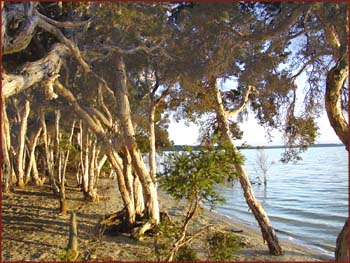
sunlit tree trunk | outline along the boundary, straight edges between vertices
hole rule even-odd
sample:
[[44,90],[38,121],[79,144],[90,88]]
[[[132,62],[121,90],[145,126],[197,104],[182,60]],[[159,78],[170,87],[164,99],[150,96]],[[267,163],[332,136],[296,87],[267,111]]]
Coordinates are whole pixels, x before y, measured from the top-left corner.
[[[326,111],[328,116],[329,121],[335,132],[339,138],[345,146],[349,153],[349,135],[348,124],[344,116],[343,112],[341,108],[341,92],[346,80],[348,76],[348,64],[347,57],[345,56],[339,60],[335,66],[331,69],[327,75],[326,85],[325,102]],[[349,218],[348,217],[342,229],[337,238],[335,256],[336,261],[345,262],[349,262],[349,226],[348,222]]]
[[[244,196],[249,207],[259,224],[262,234],[263,240],[267,242],[268,247],[271,254],[278,255],[284,254],[280,245],[276,234],[266,213],[260,203],[255,197],[244,165],[236,165],[235,168],[239,176],[239,180],[244,193]],[[233,148],[233,150],[239,153],[235,145],[231,135],[228,118],[226,111],[223,104],[222,97],[221,93],[215,81],[213,84],[213,96],[215,96],[215,107],[218,124],[221,136],[221,141],[230,144]]]
[[97,190],[95,183],[96,175],[97,177],[95,165],[96,165],[96,143],[94,139],[92,137],[91,140],[90,150],[89,163],[89,167],[88,186],[88,191],[86,194],[88,200],[93,202],[98,201],[98,197]]
[[136,213],[138,215],[143,216],[145,207],[143,193],[141,182],[137,176],[135,176],[134,179],[133,183],[134,201]]
[[117,109],[120,121],[121,129],[124,136],[125,145],[129,150],[132,160],[132,165],[143,186],[145,197],[145,203],[148,214],[153,224],[158,224],[160,220],[158,198],[156,186],[149,173],[144,163],[141,155],[136,143],[134,130],[131,117],[126,80],[125,66],[121,56],[117,54],[115,57],[116,67],[116,82],[113,87],[113,90],[117,99]]

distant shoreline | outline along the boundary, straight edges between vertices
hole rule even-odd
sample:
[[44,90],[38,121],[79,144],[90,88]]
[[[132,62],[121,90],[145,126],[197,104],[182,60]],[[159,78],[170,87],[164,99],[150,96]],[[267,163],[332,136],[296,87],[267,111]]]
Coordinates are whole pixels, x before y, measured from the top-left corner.
[[[175,145],[173,146],[165,149],[162,151],[183,151],[184,147],[190,147],[195,150],[198,150],[204,146],[198,145]],[[243,146],[236,147],[241,150],[244,149],[262,149],[260,148],[267,149],[283,149],[287,148],[283,145],[274,145],[270,146]],[[340,143],[331,143],[327,144],[315,144],[307,148],[315,148],[320,147],[318,148],[325,147],[339,147],[343,146],[344,148],[344,145]],[[297,147],[298,146],[294,147],[297,148]]]

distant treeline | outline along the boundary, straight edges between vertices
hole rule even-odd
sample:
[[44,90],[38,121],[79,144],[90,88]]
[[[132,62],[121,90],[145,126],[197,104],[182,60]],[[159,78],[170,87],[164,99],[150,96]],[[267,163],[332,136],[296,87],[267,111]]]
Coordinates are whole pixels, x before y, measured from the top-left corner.
[[[183,151],[185,147],[190,147],[194,150],[206,149],[205,148],[205,146],[197,145],[192,146],[188,145],[174,145],[174,146],[167,148],[164,149],[164,151]],[[267,149],[283,149],[286,147],[282,145],[268,146],[251,146],[247,145],[247,146],[236,147],[239,149],[262,149],[260,148]],[[310,148],[317,147],[336,147],[345,146],[342,144],[335,143],[332,143],[328,144],[315,144],[311,146],[310,147]]]

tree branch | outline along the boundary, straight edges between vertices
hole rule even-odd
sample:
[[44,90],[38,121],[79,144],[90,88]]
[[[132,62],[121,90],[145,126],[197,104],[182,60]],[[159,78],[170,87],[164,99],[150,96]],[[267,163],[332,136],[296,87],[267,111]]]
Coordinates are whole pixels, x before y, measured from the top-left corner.
[[75,112],[79,117],[80,118],[86,122],[94,133],[95,133],[98,138],[103,138],[105,134],[105,133],[102,127],[91,117],[89,113],[82,108],[75,97],[71,92],[71,91],[66,88],[57,80],[56,79],[55,85],[55,89],[59,95],[60,95],[66,99],[72,107]]
[[39,19],[38,24],[38,26],[44,29],[55,36],[70,49],[72,53],[82,67],[84,72],[86,73],[90,72],[90,68],[89,66],[82,57],[80,51],[72,41],[64,36],[63,33],[54,26],[48,23],[44,20],[43,19]]
[[[280,35],[291,27],[297,20],[297,19],[301,13],[309,8],[309,4],[305,4],[294,9],[291,13],[289,17],[289,18],[282,22],[281,23],[277,28],[272,28],[271,30],[267,31],[260,31],[259,33],[255,34],[247,35],[239,34],[241,39],[244,41],[259,41],[270,40]],[[285,17],[289,14],[285,14],[281,13],[280,15],[281,17]]]
[[247,89],[246,89],[241,102],[240,105],[239,105],[233,109],[228,111],[226,111],[227,116],[230,117],[236,116],[236,115],[244,110],[247,106],[249,102],[249,95],[255,92],[256,92],[256,88],[254,86],[248,85]]
[[28,88],[32,87],[33,85],[41,82],[50,78],[50,76],[53,76],[59,72],[61,67],[63,58],[68,54],[68,50],[66,46],[61,44],[55,44],[47,56],[43,58],[33,62],[28,62],[23,65],[20,70],[20,74],[16,75],[3,73],[2,78],[2,97],[5,99],[21,92]]
[[83,21],[57,21],[47,17],[36,10],[34,10],[34,14],[43,20],[52,25],[57,27],[64,28],[71,28],[87,26],[91,23],[92,19],[92,16],[89,20]]
[[302,74],[307,67],[312,64],[320,57],[325,54],[319,54],[317,55],[312,57],[312,59],[311,59],[305,63],[302,67],[297,73],[290,77],[291,79],[295,79],[296,78],[301,74]]

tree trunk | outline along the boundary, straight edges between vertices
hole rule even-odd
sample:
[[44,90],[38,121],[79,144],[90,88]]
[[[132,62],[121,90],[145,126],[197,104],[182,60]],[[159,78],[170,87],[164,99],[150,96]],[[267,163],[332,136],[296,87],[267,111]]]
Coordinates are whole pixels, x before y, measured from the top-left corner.
[[26,99],[23,111],[23,115],[21,117],[21,122],[19,134],[18,139],[17,163],[17,168],[16,166],[17,174],[17,186],[22,190],[25,186],[24,180],[25,170],[25,141],[27,130],[27,122],[30,111],[30,102]]
[[60,110],[55,110],[55,141],[54,146],[55,144],[54,156],[53,160],[54,166],[54,172],[56,169],[58,177],[58,182],[61,183],[62,179],[62,167],[60,162],[61,162],[60,140],[60,119],[61,115]]
[[27,185],[31,178],[31,174],[32,174],[32,178],[36,186],[41,186],[43,181],[40,179],[39,174],[37,169],[35,151],[40,133],[41,135],[42,128],[40,127],[36,133],[35,132],[34,137],[31,137],[28,141],[27,139],[27,144],[30,151],[29,157],[29,161],[26,173],[25,185],[26,183]]
[[88,187],[89,169],[89,137],[88,128],[83,122],[82,139],[82,161],[81,159],[82,165],[82,188],[84,195],[85,197],[88,191]]
[[[239,180],[244,193],[245,198],[248,205],[255,217],[259,224],[262,234],[263,240],[267,242],[268,247],[271,254],[276,255],[282,255],[283,253],[282,249],[280,245],[276,234],[266,213],[260,203],[255,197],[253,193],[249,179],[244,165],[236,165],[235,168],[239,176]],[[221,141],[229,143],[235,152],[239,153],[237,149],[231,136],[228,119],[223,104],[221,93],[216,83],[213,83],[214,88],[214,92],[216,107],[216,113],[219,129],[221,133]]]
[[155,139],[155,105],[154,107],[153,104],[149,107],[151,107],[149,114],[149,121],[148,125],[149,125],[148,129],[149,141],[149,148],[150,146],[149,153],[149,159],[150,175],[153,181],[155,181],[156,177],[156,158]]
[[134,197],[134,193],[133,184],[134,179],[132,174],[131,157],[129,151],[124,147],[123,155],[122,158],[123,168],[123,172],[125,180],[127,190],[132,198],[130,198],[131,204],[135,209]]
[[[345,81],[348,75],[348,65],[347,56],[345,56],[339,60],[335,66],[331,69],[327,75],[326,85],[325,102],[325,106],[329,121],[335,132],[339,138],[345,146],[349,153],[349,137],[348,124],[345,118],[341,108],[341,92]],[[336,261],[347,262],[349,261],[349,237],[348,222],[349,218],[347,218],[342,230],[339,234],[337,238],[335,253],[335,257]]]
[[[96,176],[94,184],[96,188],[97,186],[97,182],[100,177],[102,168],[105,163],[107,159],[107,156],[106,155],[102,155],[104,156],[98,161],[97,161],[96,166],[97,169],[96,172],[97,173]],[[97,157],[96,159],[97,160]]]
[[135,176],[134,179],[133,187],[134,197],[134,201],[136,213],[138,215],[143,216],[145,207],[143,193],[141,182],[137,176]]
[[112,148],[108,147],[106,150],[106,154],[112,166],[116,173],[117,177],[119,190],[121,194],[127,213],[127,223],[132,227],[135,223],[135,214],[136,214],[134,205],[133,204],[132,197],[129,192],[128,192],[123,173],[122,169],[122,165],[118,159],[117,154]]
[[70,220],[69,233],[69,240],[67,248],[68,251],[72,253],[72,261],[75,261],[77,258],[79,253],[78,250],[78,234],[77,223],[76,214],[73,212],[72,212]]
[[75,125],[76,121],[74,118],[74,122],[73,120],[70,136],[68,142],[67,150],[65,156],[63,167],[62,173],[64,177],[65,176],[66,170],[68,163],[70,151],[70,148],[72,144],[72,141],[74,133]]
[[60,176],[61,174],[60,191],[60,197],[59,201],[60,205],[60,214],[63,214],[61,215],[66,216],[67,212],[67,203],[65,189],[65,173],[63,173],[63,163],[62,163],[64,156],[63,152],[62,150],[59,154],[58,159],[58,169]]
[[132,164],[135,171],[140,180],[145,191],[145,198],[148,215],[150,217],[152,224],[158,224],[160,220],[158,197],[155,183],[147,170],[137,146],[135,138],[135,134],[132,122],[126,80],[125,65],[121,56],[117,54],[115,57],[116,69],[116,83],[112,86],[114,87],[113,91],[117,100],[117,111],[119,116],[122,133],[124,134],[125,145],[129,150],[132,160]]
[[95,187],[95,183],[96,171],[95,167],[96,161],[96,142],[95,142],[92,137],[91,140],[92,142],[90,148],[91,148],[89,162],[89,171],[88,184],[88,188],[87,197],[89,201],[94,202],[98,201],[97,187],[96,189]]
[[338,236],[336,241],[335,260],[339,262],[349,262],[349,245],[348,247],[349,241],[349,219],[347,219],[341,231]]
[[341,108],[341,91],[343,87],[345,81],[348,75],[348,67],[347,56],[338,62],[329,72],[327,75],[326,85],[325,100],[325,106],[329,121],[335,132],[344,145],[346,146],[349,152],[349,141],[348,124]]
[[59,189],[56,183],[56,181],[54,175],[54,171],[53,157],[50,152],[49,142],[48,141],[48,137],[45,119],[45,113],[42,109],[41,111],[40,114],[40,119],[43,132],[42,134],[44,142],[45,152],[45,157],[46,167],[53,193],[56,195],[59,193]]
[[12,176],[14,172],[12,163],[10,150],[11,144],[10,128],[9,121],[7,116],[6,107],[6,103],[7,102],[3,101],[2,106],[2,121],[1,125],[2,131],[2,152],[3,156],[2,165],[2,175],[4,176],[5,180],[3,188],[3,191],[6,193],[11,192],[13,187],[12,182]]

